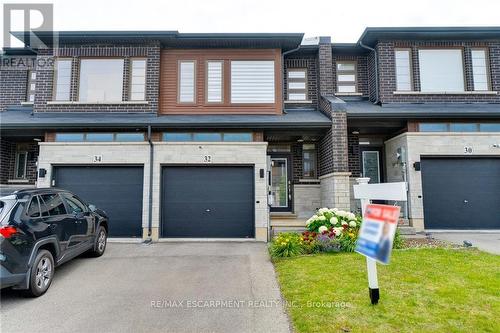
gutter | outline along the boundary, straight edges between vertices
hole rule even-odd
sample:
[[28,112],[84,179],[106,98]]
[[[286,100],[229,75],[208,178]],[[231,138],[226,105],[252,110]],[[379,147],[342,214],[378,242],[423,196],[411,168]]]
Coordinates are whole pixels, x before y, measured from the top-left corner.
[[151,239],[152,231],[152,205],[153,183],[153,170],[154,152],[154,148],[153,143],[151,139],[151,125],[148,125],[147,130],[147,139],[150,147],[149,168],[149,190],[148,213],[148,238],[143,241],[148,244],[152,242],[152,237]]
[[286,51],[282,53],[282,64],[281,62],[282,70],[282,95],[282,112],[286,114],[287,113],[285,109],[285,63],[285,55],[287,55],[297,51],[301,48],[301,47],[300,43],[299,46],[293,49]]
[[378,64],[378,54],[375,48],[370,47],[364,44],[363,43],[361,39],[359,42],[359,44],[360,46],[365,49],[369,50],[373,52],[375,57],[375,82],[376,98],[373,104],[378,104],[379,102],[379,83]]

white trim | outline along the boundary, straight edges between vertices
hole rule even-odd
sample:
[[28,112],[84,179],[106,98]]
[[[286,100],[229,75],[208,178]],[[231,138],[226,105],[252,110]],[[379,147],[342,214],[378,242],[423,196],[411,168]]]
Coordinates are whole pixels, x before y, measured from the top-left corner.
[[287,104],[311,104],[314,103],[310,100],[285,100],[284,103]]
[[109,243],[142,243],[144,239],[140,238],[122,238],[118,237],[114,238],[115,237],[111,237],[107,239],[108,244]]
[[497,95],[499,91],[470,91],[452,92],[440,91],[432,92],[424,91],[426,92],[418,91],[393,91],[394,96],[395,95]]
[[351,93],[346,93],[348,92],[342,93],[343,92],[339,92],[335,93],[335,96],[361,96],[364,94],[362,93],[357,92]]
[[425,232],[434,233],[462,233],[466,234],[481,233],[496,233],[500,234],[500,230],[496,229],[480,229],[478,230],[472,229],[425,229]]
[[20,105],[24,105],[22,106],[27,105],[33,105],[34,103],[35,102],[25,101],[24,102],[20,102]]
[[125,101],[103,102],[97,102],[69,101],[47,101],[47,105],[124,105],[132,104],[146,105],[150,103],[147,101]]

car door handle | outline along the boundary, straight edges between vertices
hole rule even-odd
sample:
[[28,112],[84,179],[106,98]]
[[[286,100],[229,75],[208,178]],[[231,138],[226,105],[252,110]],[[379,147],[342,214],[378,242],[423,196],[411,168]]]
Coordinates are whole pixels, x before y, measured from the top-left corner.
[[464,200],[464,203],[468,203],[468,200]]

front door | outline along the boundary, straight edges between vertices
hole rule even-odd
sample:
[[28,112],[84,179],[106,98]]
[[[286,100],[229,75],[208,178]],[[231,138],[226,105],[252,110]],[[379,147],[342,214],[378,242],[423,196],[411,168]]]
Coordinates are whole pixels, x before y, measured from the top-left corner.
[[370,177],[370,183],[379,183],[383,182],[382,152],[381,148],[366,147],[361,149],[361,161],[362,173],[363,177]]
[[290,156],[286,155],[273,155],[271,158],[271,174],[270,185],[271,207],[271,211],[280,212],[287,212],[292,210],[291,178],[291,173]]

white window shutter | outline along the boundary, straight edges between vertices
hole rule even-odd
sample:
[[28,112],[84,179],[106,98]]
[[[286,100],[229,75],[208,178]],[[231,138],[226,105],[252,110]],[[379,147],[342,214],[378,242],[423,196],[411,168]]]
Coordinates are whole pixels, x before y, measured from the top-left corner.
[[274,61],[231,61],[231,103],[275,103],[275,75],[274,71],[275,67]]
[[222,78],[223,72],[223,63],[220,61],[208,61],[207,64],[207,102],[222,102],[222,88],[223,76]]
[[195,100],[195,61],[181,61],[179,67],[179,102],[184,103],[193,103]]

